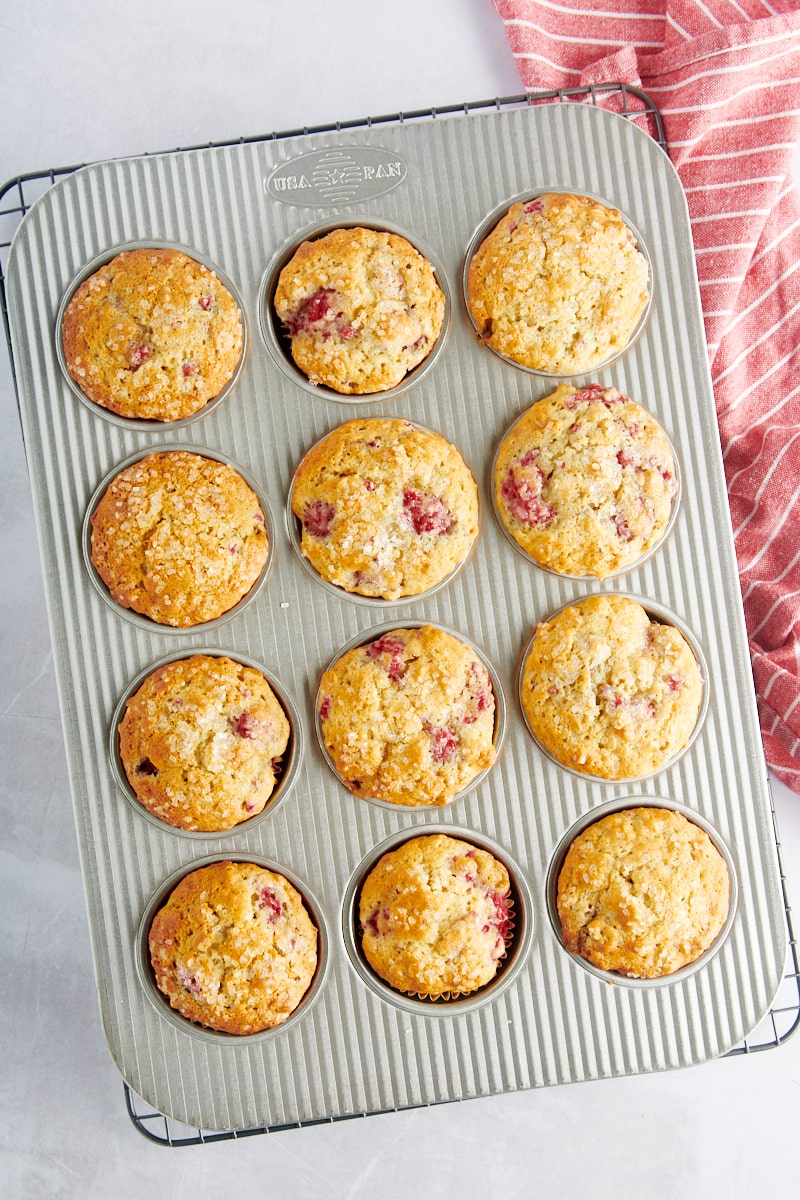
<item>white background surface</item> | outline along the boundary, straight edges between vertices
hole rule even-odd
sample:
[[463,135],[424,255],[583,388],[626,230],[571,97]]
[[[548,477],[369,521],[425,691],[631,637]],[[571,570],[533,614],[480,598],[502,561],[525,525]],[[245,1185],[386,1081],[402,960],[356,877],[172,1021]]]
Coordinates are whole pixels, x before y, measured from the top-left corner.
[[[214,1194],[314,1198],[502,1196],[609,1197],[632,1190],[645,1197],[764,1197],[798,1193],[796,1142],[800,1128],[800,1034],[778,1049],[668,1074],[547,1089],[189,1149],[164,1149],[141,1138],[125,1114],[121,1080],[108,1054],[100,1028],[31,502],[5,347],[0,348],[0,581],[2,665],[0,684],[0,955],[0,1193],[11,1200],[62,1197],[98,1200],[144,1196],[199,1200]],[[0,11],[0,179],[79,162],[516,93],[522,86],[491,0],[310,0],[285,4],[152,0],[124,6],[93,0],[10,0]],[[800,797],[773,785],[790,893],[800,897]]]

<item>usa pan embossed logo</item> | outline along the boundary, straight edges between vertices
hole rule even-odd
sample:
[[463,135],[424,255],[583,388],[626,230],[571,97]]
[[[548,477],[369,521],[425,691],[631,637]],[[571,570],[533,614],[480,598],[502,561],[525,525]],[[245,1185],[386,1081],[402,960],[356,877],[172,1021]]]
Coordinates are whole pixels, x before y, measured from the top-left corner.
[[265,190],[269,196],[286,204],[303,207],[320,207],[341,205],[354,201],[364,201],[380,196],[400,185],[406,179],[408,167],[405,161],[395,153],[379,147],[364,147],[355,145],[305,153],[277,166],[265,180]]

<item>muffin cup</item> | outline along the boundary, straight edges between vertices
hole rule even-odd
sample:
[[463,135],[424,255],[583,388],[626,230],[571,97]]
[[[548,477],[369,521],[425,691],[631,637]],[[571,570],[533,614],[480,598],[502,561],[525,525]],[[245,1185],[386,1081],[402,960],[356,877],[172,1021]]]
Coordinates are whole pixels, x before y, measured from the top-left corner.
[[[537,747],[546,758],[563,770],[578,778],[612,786],[643,782],[674,766],[689,750],[699,735],[707,714],[710,700],[708,667],[701,646],[688,626],[669,610],[654,602],[628,593],[620,592],[607,594],[633,600],[642,606],[651,620],[674,627],[683,635],[690,647],[699,666],[703,686],[701,702],[694,728],[684,747],[655,770],[642,775],[623,778],[609,778],[578,770],[561,761],[543,745],[531,727],[523,703],[523,680],[526,662],[533,645],[538,626],[551,620],[564,610],[577,604],[588,596],[573,598],[551,611],[543,618],[526,644],[521,656],[517,676],[517,696],[521,713],[527,730]],[[600,592],[588,594],[592,596],[601,596],[607,593]]]
[[[733,858],[726,844],[713,826],[697,813],[678,803],[651,795],[625,796],[603,804],[580,817],[563,836],[552,856],[546,878],[546,906],[551,927],[563,953],[578,966],[605,983],[636,989],[646,989],[679,983],[707,965],[721,949],[728,937],[736,916],[738,897],[738,882]],[[575,838],[586,829],[608,815],[634,808],[661,808],[679,813],[707,834],[725,862],[728,872],[730,891],[728,915],[718,935],[710,947],[689,964],[667,975],[649,978],[637,978],[599,968],[581,956],[573,953],[564,947],[557,905],[558,879],[568,851]]]
[[469,647],[488,671],[495,702],[495,717],[493,743],[496,753],[495,763],[485,768],[443,805],[431,805],[405,806],[363,795],[355,795],[339,772],[325,744],[320,715],[321,691],[318,685],[314,698],[314,726],[320,751],[326,763],[337,779],[355,800],[365,800],[384,809],[396,812],[428,812],[447,809],[470,793],[482,783],[497,764],[505,735],[506,725],[506,703],[499,677],[493,666],[480,648],[471,640],[458,631],[432,621],[417,620],[405,622],[390,622],[362,631],[344,645],[325,666],[322,673],[328,670],[345,654],[354,649],[372,642],[398,628],[417,629],[430,626],[450,635]]
[[[134,952],[136,971],[141,985],[151,1004],[173,1027],[209,1044],[246,1045],[278,1036],[291,1028],[304,1017],[319,996],[329,969],[330,940],[321,906],[304,882],[285,866],[263,857],[244,852],[214,854],[183,865],[157,887],[144,909],[135,937]],[[283,876],[298,892],[317,931],[317,966],[309,987],[296,1009],[280,1025],[251,1034],[233,1034],[208,1028],[183,1017],[170,1003],[168,997],[158,988],[151,962],[148,942],[151,925],[157,913],[183,878],[198,869],[223,861],[252,863]]]
[[[495,473],[502,445],[512,434],[514,430],[527,414],[527,409],[516,417],[503,433],[497,443],[490,465],[487,486],[495,519],[501,532],[512,548],[530,564],[553,576],[578,582],[597,582],[600,577],[593,575],[579,575],[558,571],[541,563],[526,551],[513,536],[507,527],[498,508],[496,496]],[[672,441],[664,429],[660,426],[669,445],[672,456],[676,486],[669,518],[659,538],[647,551],[634,561],[602,577],[602,582],[617,578],[639,567],[653,556],[662,548],[672,531],[678,516],[683,492],[682,474],[679,460]]]
[[486,238],[514,204],[532,201],[542,195],[556,194],[585,196],[617,212],[634,237],[639,249],[647,261],[649,299],[630,337],[624,346],[601,362],[595,363],[581,372],[561,373],[528,367],[494,349],[489,343],[485,343],[488,349],[500,359],[519,370],[537,376],[554,380],[562,380],[582,378],[602,370],[626,354],[638,339],[647,322],[652,306],[654,286],[652,260],[645,242],[637,229],[627,216],[613,203],[592,193],[563,187],[541,187],[533,191],[518,194],[507,199],[490,214],[475,231],[467,246],[462,274],[462,293],[466,312],[478,338],[481,334],[470,310],[468,298],[468,275],[472,260],[478,249]]
[[[346,589],[323,578],[302,551],[302,523],[292,509],[296,473],[305,458],[315,450],[334,430],[329,430],[307,449],[292,475],[286,501],[285,514],[286,525],[289,541],[303,568],[317,584],[331,594],[356,604],[383,610],[395,609],[426,600],[449,586],[471,560],[480,537],[481,505],[480,494],[478,498],[478,531],[467,553],[451,572],[431,587],[422,592],[393,599],[363,595]],[[438,436],[444,436],[418,422],[407,422],[417,429]],[[459,448],[455,447],[472,475],[477,478]]]
[[[534,911],[532,895],[522,872],[502,847],[482,835],[468,829],[450,825],[427,824],[395,833],[376,846],[360,864],[347,885],[342,904],[342,928],[346,949],[355,971],[370,990],[382,999],[408,1013],[437,1018],[455,1017],[475,1010],[496,999],[517,979],[524,967],[532,944],[534,931]],[[384,981],[368,963],[361,946],[358,912],[361,888],[366,877],[385,853],[396,849],[409,840],[434,834],[441,834],[463,840],[491,854],[503,864],[508,872],[513,923],[503,956],[499,960],[497,973],[493,980],[474,991],[454,995],[447,993],[433,997],[399,991]]]
[[[302,724],[294,702],[280,680],[261,663],[236,651],[203,647],[195,647],[174,652],[159,659],[140,672],[131,682],[116,705],[109,729],[109,756],[111,768],[119,789],[137,813],[155,827],[184,838],[205,841],[222,839],[241,833],[247,833],[272,816],[285,799],[295,784],[302,760],[303,748]],[[227,829],[214,831],[198,831],[182,829],[156,816],[140,802],[127,777],[120,755],[119,729],[126,710],[127,702],[153,673],[167,664],[192,657],[197,654],[214,657],[225,657],[258,671],[268,682],[280,704],[289,723],[290,733],[286,750],[281,757],[281,766],[272,795],[261,812]]]
[[[275,548],[275,525],[264,491],[248,472],[230,457],[210,448],[187,443],[158,444],[139,451],[115,466],[101,481],[92,496],[84,516],[81,535],[83,560],[91,582],[103,600],[124,619],[146,631],[177,635],[211,631],[231,620],[240,613],[254,600],[266,583],[274,562]],[[259,576],[248,592],[230,609],[211,620],[187,626],[174,626],[160,623],[145,615],[123,606],[114,600],[92,562],[91,551],[92,516],[110,484],[124,470],[153,453],[187,452],[231,466],[256,494],[264,517],[268,543],[266,561]]]
[[[359,405],[372,404],[394,399],[416,385],[433,366],[441,353],[448,334],[452,307],[450,292],[445,273],[435,254],[410,231],[394,224],[366,217],[362,220],[354,218],[312,225],[295,235],[279,249],[270,262],[260,284],[257,304],[262,337],[273,359],[285,374],[308,393],[340,404]],[[440,334],[427,357],[409,372],[399,384],[385,391],[354,394],[341,393],[323,384],[314,384],[295,363],[291,353],[290,342],[274,309],[274,297],[280,273],[303,242],[315,241],[336,229],[363,228],[397,235],[406,239],[432,266],[436,280],[444,296],[444,317]]]
[[[55,324],[55,349],[57,360],[65,381],[72,392],[91,412],[109,422],[126,429],[154,432],[184,428],[208,415],[224,402],[238,383],[245,366],[249,350],[250,338],[248,318],[241,294],[236,286],[214,262],[194,249],[167,241],[147,240],[130,242],[113,247],[91,261],[72,280],[60,303]],[[234,373],[218,394],[189,416],[173,421],[126,417],[102,406],[88,397],[69,373],[62,341],[62,329],[65,312],[74,295],[83,282],[119,254],[128,251],[148,248],[176,250],[206,267],[215,275],[233,297],[239,311],[242,327],[242,351]]]

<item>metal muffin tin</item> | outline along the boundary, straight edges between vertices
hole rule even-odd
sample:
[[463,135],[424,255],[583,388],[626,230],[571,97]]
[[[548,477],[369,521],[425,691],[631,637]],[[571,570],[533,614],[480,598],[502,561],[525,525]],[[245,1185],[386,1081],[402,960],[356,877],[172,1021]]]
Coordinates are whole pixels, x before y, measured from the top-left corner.
[[[566,1082],[688,1066],[716,1057],[739,1043],[765,1016],[781,982],[788,941],[778,862],[741,602],[686,205],[676,173],[659,147],[632,121],[591,105],[564,103],[491,109],[418,120],[397,120],[98,164],[73,173],[50,188],[25,217],[9,254],[6,291],[20,405],[39,533],[103,1026],[112,1056],[133,1091],[168,1117],[208,1130],[272,1128]],[[218,264],[233,282],[252,323],[259,320],[269,264],[297,237],[338,224],[396,225],[434,254],[452,298],[448,337],[432,364],[395,395],[382,394],[383,412],[434,427],[457,446],[476,473],[481,493],[482,530],[470,561],[449,584],[414,605],[413,617],[444,625],[483,647],[508,698],[516,695],[516,668],[532,630],[545,613],[600,586],[543,572],[514,552],[494,517],[486,483],[494,447],[513,419],[554,386],[480,346],[460,296],[464,259],[475,231],[516,196],[561,189],[602,196],[630,219],[649,250],[654,284],[650,317],[622,358],[591,376],[641,402],[668,429],[682,465],[684,494],[672,534],[650,558],[625,573],[623,588],[676,615],[703,642],[710,685],[707,719],[691,749],[651,781],[611,785],[575,776],[543,756],[528,734],[518,703],[509,703],[502,757],[482,781],[452,809],[402,810],[356,801],[333,776],[315,743],[313,701],[321,670],[343,646],[389,618],[316,585],[291,550],[287,528],[275,527],[276,554],[267,586],[225,625],[227,652],[265,663],[299,708],[304,754],[291,792],[269,819],[220,839],[188,839],[153,825],[121,794],[107,752],[115,705],[131,681],[179,645],[187,654],[216,644],[205,626],[180,632],[126,619],[94,586],[82,560],[82,522],[96,485],[134,454],[169,447],[170,429],[135,429],[106,420],[76,399],[59,366],[55,333],[60,302],[85,266],[123,243],[158,240],[178,244]],[[718,951],[688,976],[645,989],[609,985],[574,963],[557,941],[546,917],[549,863],[568,829],[611,799],[657,797],[698,814],[730,849],[739,896],[732,924]],[[307,884],[328,935],[325,978],[296,1018],[264,1039],[205,1038],[175,1022],[141,979],[141,928],[152,897],[172,878],[222,850],[224,857],[264,859]],[[361,864],[389,839],[446,827],[498,845],[516,868],[530,943],[515,975],[483,1003],[431,1014],[399,1007],[363,980],[345,943],[349,888]],[[252,339],[246,364],[228,400],[179,431],[196,450],[230,456],[259,484],[273,512],[284,511],[293,470],[306,448],[343,421],[343,408],[321,390],[302,387],[259,339]],[[347,415],[368,415],[373,398],[349,398]],[[398,601],[391,619],[401,626],[409,606]]]

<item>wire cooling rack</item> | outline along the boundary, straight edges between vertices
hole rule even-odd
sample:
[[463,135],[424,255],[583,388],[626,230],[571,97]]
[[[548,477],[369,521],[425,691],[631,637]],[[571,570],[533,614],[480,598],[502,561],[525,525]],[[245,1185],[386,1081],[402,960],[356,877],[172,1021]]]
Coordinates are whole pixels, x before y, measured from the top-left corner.
[[[625,84],[612,83],[576,88],[524,93],[513,96],[312,126],[268,134],[178,147],[173,153],[286,139],[305,135],[432,119],[490,110],[550,103],[582,102],[610,109],[646,130],[664,151],[668,153],[661,114],[649,96],[641,90]],[[738,1057],[781,1046],[800,1026],[800,961],[773,802],[772,814],[787,932],[787,960],[783,979],[772,1007],[760,1024],[738,1045],[729,1050],[726,1057]],[[332,1124],[376,1113],[358,1113],[282,1126],[263,1126],[227,1131],[206,1131],[189,1127],[151,1108],[123,1081],[125,1107],[135,1128],[149,1140],[167,1147],[189,1146],[244,1138],[312,1124]],[[15,231],[33,204],[54,184],[86,163],[17,175],[0,188],[0,302],[11,369],[14,378],[14,361],[10,338],[5,282],[8,254]]]

